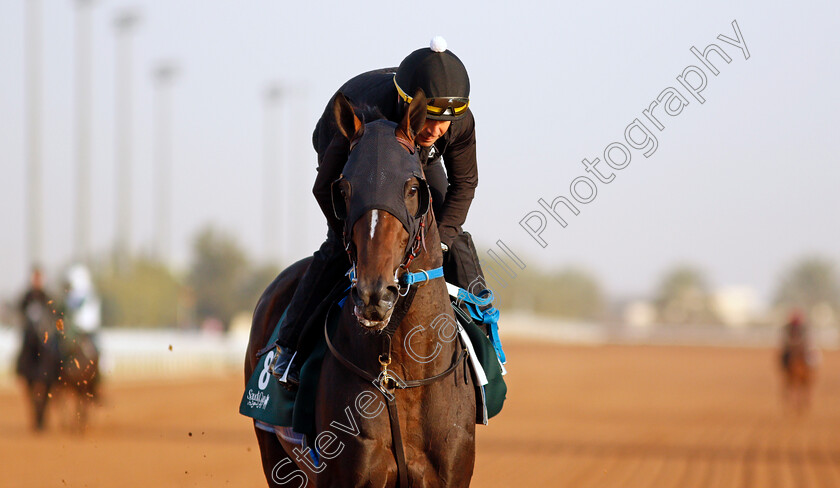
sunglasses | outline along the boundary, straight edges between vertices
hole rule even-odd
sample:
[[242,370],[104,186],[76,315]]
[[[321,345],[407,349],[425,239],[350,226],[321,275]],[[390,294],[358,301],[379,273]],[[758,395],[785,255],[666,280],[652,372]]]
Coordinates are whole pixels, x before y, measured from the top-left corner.
[[[435,116],[459,116],[469,107],[469,99],[462,97],[438,97],[427,99],[427,114]],[[399,96],[407,103],[411,103],[413,98],[404,92],[394,78],[394,83],[397,89]]]

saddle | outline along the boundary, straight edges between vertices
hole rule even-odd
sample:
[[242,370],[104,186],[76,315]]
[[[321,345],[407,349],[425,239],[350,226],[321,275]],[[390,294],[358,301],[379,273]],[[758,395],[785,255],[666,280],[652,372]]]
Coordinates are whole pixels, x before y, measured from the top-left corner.
[[[266,431],[287,435],[291,432],[301,433],[309,439],[316,438],[315,419],[317,389],[322,363],[328,350],[323,335],[301,367],[299,389],[294,392],[285,389],[273,377],[270,370],[276,350],[268,346],[260,351],[260,359],[246,386],[239,408],[241,415],[253,418],[257,427]],[[485,424],[502,410],[507,389],[503,378],[504,370],[497,349],[473,317],[461,307],[463,301],[455,299],[452,303],[455,315],[461,327],[460,339],[469,352],[471,371],[476,390],[476,423]],[[330,314],[326,323],[326,332],[332,336],[338,323],[339,314]],[[273,345],[279,334],[279,326],[285,318],[285,311],[266,344]],[[345,298],[330,301],[328,306],[340,306]]]

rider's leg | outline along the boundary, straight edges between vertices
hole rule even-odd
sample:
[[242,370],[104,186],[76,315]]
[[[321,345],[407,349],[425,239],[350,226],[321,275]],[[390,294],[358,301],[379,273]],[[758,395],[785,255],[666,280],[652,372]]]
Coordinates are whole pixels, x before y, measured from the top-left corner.
[[327,235],[327,239],[314,254],[312,262],[300,281],[286,311],[285,317],[280,327],[278,338],[276,343],[279,349],[278,357],[274,364],[274,374],[280,378],[282,384],[288,388],[294,388],[299,382],[299,368],[303,361],[302,357],[296,357],[297,342],[302,333],[303,327],[317,305],[334,284],[335,280],[332,271],[336,267],[335,262],[341,259],[345,254],[341,240],[330,230]]
[[[486,297],[487,286],[470,233],[462,232],[454,240],[444,258],[444,275],[448,281],[480,298]],[[492,302],[478,307],[481,318],[479,325],[491,341],[502,365],[506,360],[498,331],[499,313]]]
[[341,295],[349,285],[349,279],[344,278],[351,266],[350,262],[344,249],[341,249],[327,259],[318,284],[314,294],[315,298],[310,302],[308,309],[301,318],[301,329],[297,341],[297,360],[301,365],[306,360],[319,341],[323,339],[324,317],[325,309],[319,309],[319,305],[331,306],[332,304],[323,303],[333,291]]
[[[465,290],[477,296],[481,296],[487,286],[479,261],[475,247],[470,234],[466,232],[461,232],[452,243],[444,258],[444,273],[448,281]],[[485,309],[490,306],[485,306],[480,308]]]
[[[469,233],[461,232],[456,237],[451,244],[444,258],[444,273],[447,281],[476,295],[481,295],[487,286],[472,239]],[[432,195],[433,210],[438,221],[448,189],[448,180],[442,164],[439,160],[424,167],[424,173]],[[487,309],[489,305],[480,308]]]

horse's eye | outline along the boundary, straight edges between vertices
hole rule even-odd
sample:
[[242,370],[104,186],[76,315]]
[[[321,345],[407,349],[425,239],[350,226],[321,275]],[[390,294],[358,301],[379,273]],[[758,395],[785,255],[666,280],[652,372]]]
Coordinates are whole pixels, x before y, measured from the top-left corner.
[[413,185],[410,189],[407,196],[412,197],[416,195],[418,190],[418,186],[417,185]]

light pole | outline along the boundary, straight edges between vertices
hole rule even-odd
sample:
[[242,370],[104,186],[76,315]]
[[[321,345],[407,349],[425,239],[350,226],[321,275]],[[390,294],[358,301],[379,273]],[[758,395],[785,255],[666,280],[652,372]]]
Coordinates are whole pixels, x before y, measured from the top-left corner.
[[123,268],[131,250],[131,136],[132,129],[131,116],[131,48],[129,34],[140,18],[134,12],[125,11],[117,15],[115,22],[117,38],[116,47],[115,125],[116,137],[117,207],[116,237],[115,250],[118,267]]
[[[311,183],[310,165],[315,159],[315,155],[311,148],[311,135],[310,128],[305,124],[297,123],[292,125],[289,131],[289,157],[293,164],[287,165],[287,180]],[[302,207],[289,216],[286,228],[290,232],[303,236],[307,236],[307,212],[302,202],[312,202],[311,197],[310,186],[304,186],[302,193],[297,185],[286,185],[287,191],[286,202],[301,201]],[[292,100],[289,111],[294,114],[302,114],[307,113],[308,89],[304,84],[296,83],[291,90],[290,96]],[[311,253],[305,243],[301,246],[301,240],[286,240],[286,250],[293,255],[305,255]],[[321,225],[319,220],[315,220],[316,226]],[[321,217],[320,210],[317,217]],[[293,256],[291,261],[296,260]]]
[[170,225],[172,209],[171,208],[172,155],[171,140],[171,83],[177,72],[176,64],[169,62],[161,62],[153,71],[157,97],[156,144],[157,173],[156,177],[157,199],[155,245],[155,254],[160,263],[169,264]]
[[27,180],[28,193],[27,216],[27,247],[30,265],[41,263],[43,258],[42,235],[42,197],[41,140],[40,136],[41,126],[41,39],[41,0],[25,0],[26,6],[26,41],[25,54],[26,76],[25,81],[27,89],[26,104],[26,123],[27,127],[26,144],[26,156],[28,169]]
[[86,263],[90,258],[90,199],[91,193],[90,176],[91,92],[91,64],[90,60],[91,46],[90,6],[93,0],[76,0],[76,61],[75,65],[76,85],[76,154],[77,174],[76,197],[75,254],[75,259]]
[[278,214],[282,214],[282,208],[278,204],[280,191],[278,177],[278,173],[280,161],[278,148],[279,126],[279,109],[283,95],[279,83],[271,83],[265,91],[264,100],[264,140],[263,209],[263,242],[265,247],[264,254],[268,261],[282,260],[282,253],[278,250],[277,228],[282,218],[278,218]]

